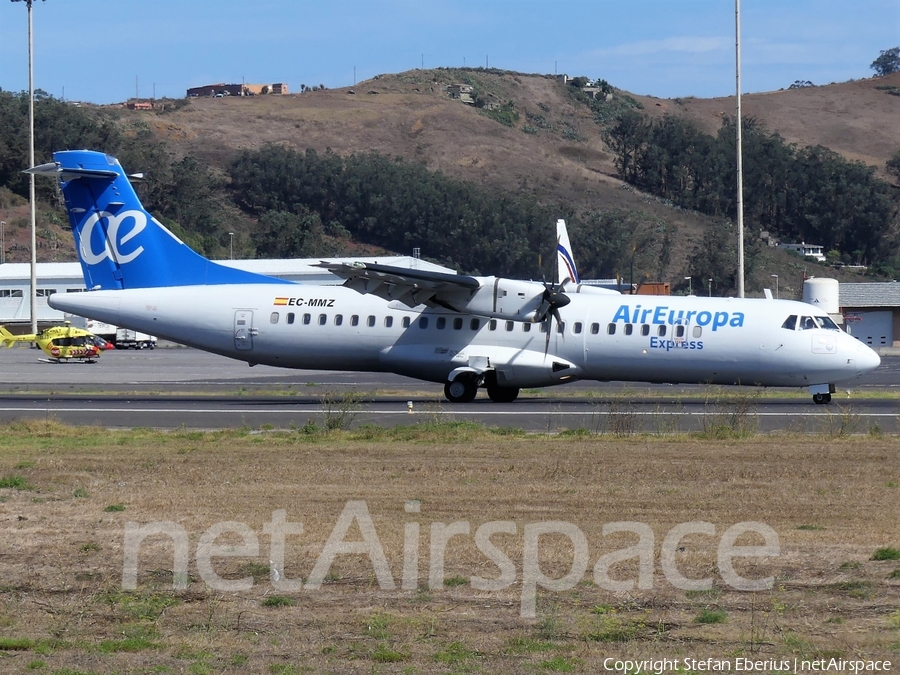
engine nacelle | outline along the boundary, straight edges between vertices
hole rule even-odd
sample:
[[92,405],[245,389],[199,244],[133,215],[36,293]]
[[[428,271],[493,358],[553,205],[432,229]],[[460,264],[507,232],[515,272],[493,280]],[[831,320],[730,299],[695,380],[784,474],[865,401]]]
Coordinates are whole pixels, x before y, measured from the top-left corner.
[[542,283],[494,277],[481,278],[482,286],[474,292],[470,300],[460,310],[500,319],[528,322],[535,322],[545,291]]

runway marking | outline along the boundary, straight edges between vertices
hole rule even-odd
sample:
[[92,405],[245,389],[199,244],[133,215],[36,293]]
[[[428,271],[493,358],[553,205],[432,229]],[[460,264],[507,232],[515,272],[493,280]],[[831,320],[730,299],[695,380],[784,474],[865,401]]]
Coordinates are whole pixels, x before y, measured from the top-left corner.
[[[412,417],[424,415],[462,415],[525,416],[548,415],[587,416],[631,415],[640,416],[704,416],[719,417],[729,414],[726,412],[688,411],[636,411],[632,412],[610,411],[567,411],[562,410],[550,411],[496,411],[476,409],[430,410],[410,413],[406,410],[372,410],[362,409],[354,412],[358,414],[387,415],[406,415]],[[289,410],[249,409],[235,409],[231,408],[211,409],[138,408],[134,409],[115,408],[61,407],[0,407],[0,412],[68,412],[97,413],[208,414],[233,414],[237,413],[258,414],[289,415],[300,413],[325,413],[325,408],[316,408],[300,407]],[[885,417],[896,418],[900,417],[897,413],[877,413],[844,411],[831,413],[827,411],[815,412],[757,412],[747,413],[746,417],[788,417],[792,416],[815,417],[839,416],[846,414],[862,417]]]

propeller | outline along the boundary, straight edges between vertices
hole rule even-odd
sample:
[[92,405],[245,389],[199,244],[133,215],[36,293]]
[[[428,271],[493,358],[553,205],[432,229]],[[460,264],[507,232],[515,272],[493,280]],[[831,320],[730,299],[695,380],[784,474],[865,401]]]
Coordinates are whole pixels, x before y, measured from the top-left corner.
[[536,314],[536,322],[539,323],[548,320],[546,336],[545,355],[548,349],[553,320],[555,318],[558,324],[563,323],[559,312],[559,308],[564,307],[571,302],[571,298],[564,293],[564,284],[548,284],[544,279],[543,284],[545,288],[540,305]]

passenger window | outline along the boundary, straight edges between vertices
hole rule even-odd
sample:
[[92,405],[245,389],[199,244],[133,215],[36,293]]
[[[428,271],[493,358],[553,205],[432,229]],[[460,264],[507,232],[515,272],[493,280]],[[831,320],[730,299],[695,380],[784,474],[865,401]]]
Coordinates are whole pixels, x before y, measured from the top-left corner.
[[471,330],[476,331],[478,331],[480,327],[480,320],[476,318],[475,318],[470,321],[470,326]]
[[590,327],[590,333],[596,336],[599,332],[599,324],[597,323],[592,323]]
[[644,323],[641,327],[641,335],[644,336],[648,336],[650,331],[650,326]]
[[580,334],[582,331],[583,326],[581,322],[577,322],[573,324],[573,333],[576,334]]
[[352,315],[351,318],[350,323],[352,327],[358,326],[359,322],[359,316],[357,315]]
[[374,327],[376,322],[376,319],[374,315],[370,315],[367,319],[367,326],[370,327]]
[[488,327],[490,331],[495,331],[497,327],[497,323],[496,319],[491,319],[489,322]]
[[311,315],[308,313],[304,313],[302,321],[304,325],[309,325],[311,321]]
[[702,327],[700,326],[694,326],[692,329],[692,334],[694,338],[700,338],[702,335]]
[[626,336],[628,336],[632,335],[633,331],[633,325],[631,324],[625,324],[625,326],[624,331]]
[[320,314],[318,318],[318,324],[321,325],[326,325],[327,321],[327,315],[325,314]]
[[428,317],[424,316],[420,317],[418,322],[419,324],[420,329],[427,329],[428,325]]
[[791,315],[786,319],[782,325],[782,328],[792,331],[796,329],[796,325],[797,317],[796,315]]
[[506,323],[505,327],[506,331],[512,331],[514,327],[514,322],[510,320],[509,319]]
[[800,330],[809,330],[814,329],[818,327],[812,317],[804,316],[800,318]]
[[292,313],[288,313],[286,319],[288,324],[293,324],[295,320],[295,314],[291,312]]
[[680,338],[684,337],[685,333],[685,326],[681,325],[677,325],[675,328],[675,336]]
[[341,326],[343,318],[341,314],[337,314],[336,316],[335,314],[334,324],[337,326]]
[[463,322],[462,318],[458,317],[453,319],[453,326],[454,330],[459,330],[462,328]]
[[532,324],[528,322],[524,322],[522,325],[523,332],[527,332],[526,333],[531,331]]
[[403,328],[408,328],[410,325],[410,317],[406,316],[404,316],[402,320],[401,324]]
[[384,324],[386,328],[391,328],[393,323],[393,317],[391,316],[386,316],[384,320]]
[[658,329],[658,336],[663,337],[666,335],[667,330],[665,325],[660,325]]
[[442,316],[436,319],[436,328],[440,330],[443,330],[446,326],[446,318]]
[[279,320],[279,313],[277,312],[272,312],[270,316],[270,323],[275,324],[277,324]]
[[607,331],[608,335],[615,335],[616,331],[616,324],[614,323],[609,323],[608,326]]

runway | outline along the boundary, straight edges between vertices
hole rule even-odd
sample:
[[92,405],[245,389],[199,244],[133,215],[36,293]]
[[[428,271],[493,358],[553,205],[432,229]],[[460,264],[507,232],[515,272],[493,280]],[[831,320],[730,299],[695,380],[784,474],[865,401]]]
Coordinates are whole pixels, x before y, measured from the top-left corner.
[[483,393],[471,404],[450,404],[443,399],[442,386],[387,374],[287,370],[246,364],[188,348],[105,352],[97,364],[54,364],[39,362],[40,351],[22,348],[0,350],[0,363],[6,384],[0,396],[0,421],[50,417],[66,424],[127,428],[134,427],[208,429],[244,427],[258,429],[334,425],[352,428],[367,424],[390,426],[432,422],[464,421],[535,431],[587,430],[613,433],[695,431],[724,426],[764,431],[782,430],[836,434],[869,432],[876,429],[891,433],[900,429],[900,357],[884,357],[881,366],[849,389],[839,387],[831,406],[815,406],[807,395],[790,390],[584,382],[541,390],[525,390],[513,404],[494,404]]

